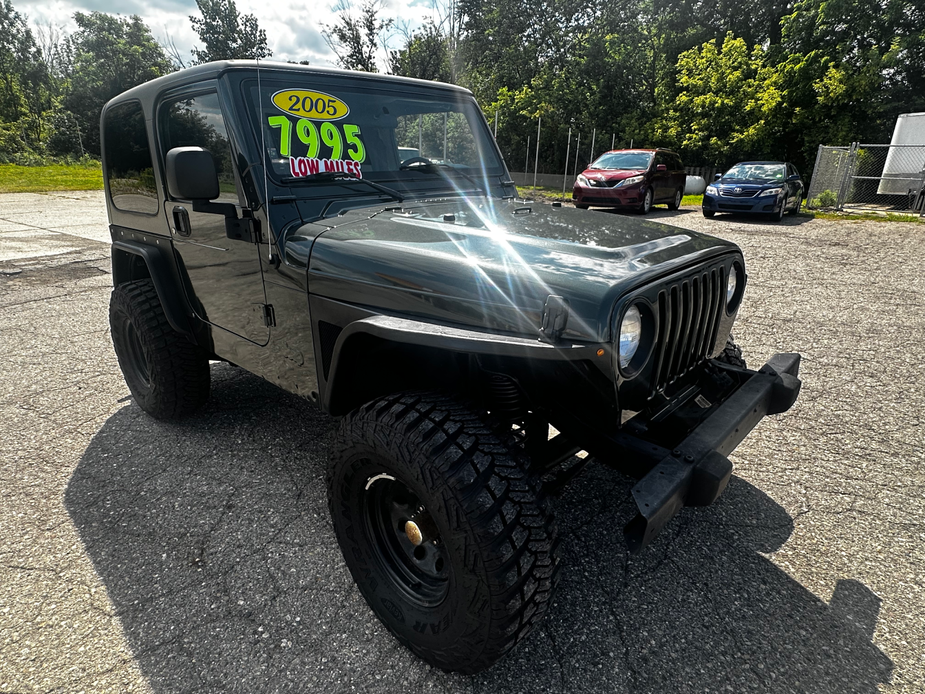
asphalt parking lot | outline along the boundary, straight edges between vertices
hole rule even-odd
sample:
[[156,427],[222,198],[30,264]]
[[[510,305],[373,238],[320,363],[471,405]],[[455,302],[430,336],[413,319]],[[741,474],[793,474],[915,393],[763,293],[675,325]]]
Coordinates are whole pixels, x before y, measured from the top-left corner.
[[633,515],[628,480],[592,463],[557,502],[565,562],[555,603],[543,624],[517,650],[488,672],[469,678],[432,670],[395,643],[375,619],[349,578],[328,520],[322,475],[335,423],[302,401],[232,366],[213,364],[213,397],[206,408],[183,425],[152,421],[132,403],[110,346],[107,317],[110,282],[106,222],[101,192],[0,196],[0,692],[838,692],[925,692],[925,225],[788,218],[783,224],[718,217],[707,221],[694,208],[654,212],[653,219],[730,238],[744,249],[750,281],[735,333],[747,359],[758,366],[776,351],[802,352],[802,396],[790,412],[765,420],[732,455],[736,470],[727,492],[712,507],[684,510],[648,550],[631,558],[623,548],[621,527]]

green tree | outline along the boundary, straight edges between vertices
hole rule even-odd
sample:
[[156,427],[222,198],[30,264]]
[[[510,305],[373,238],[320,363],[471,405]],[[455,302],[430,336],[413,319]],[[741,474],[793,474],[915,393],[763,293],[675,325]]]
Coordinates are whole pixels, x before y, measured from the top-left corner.
[[450,55],[448,48],[448,38],[432,21],[426,23],[417,31],[407,37],[404,48],[391,51],[389,56],[390,70],[391,74],[445,82],[451,82],[453,78]]
[[0,123],[4,124],[0,133],[0,146],[7,153],[27,151],[40,146],[43,132],[41,115],[50,105],[49,76],[33,35],[24,17],[14,10],[10,0],[1,0],[0,5]]
[[339,21],[334,24],[325,24],[322,33],[328,45],[337,56],[339,65],[345,69],[358,70],[369,72],[378,72],[376,56],[380,45],[384,43],[384,34],[395,24],[393,19],[379,19],[382,8],[381,0],[366,0],[361,7],[358,16],[354,16],[349,0],[341,0],[335,7]]
[[78,29],[69,39],[72,57],[68,90],[64,100],[64,107],[76,116],[85,148],[90,153],[99,155],[99,122],[102,106],[110,99],[128,89],[170,72],[171,65],[164,51],[151,34],[150,30],[136,14],[126,19],[98,12],[87,14],[77,12],[74,16]]
[[773,66],[769,66],[766,50],[760,46],[749,47],[743,39],[729,33],[720,46],[712,39],[701,46],[682,53],[677,64],[680,92],[667,112],[659,121],[654,132],[656,140],[678,147],[682,155],[689,160],[725,165],[746,158],[782,158],[783,154],[777,152],[779,129],[786,107],[780,76]]
[[260,59],[273,55],[268,47],[265,31],[259,28],[256,17],[252,14],[240,15],[233,0],[196,0],[198,8],[203,17],[189,16],[194,29],[204,44],[204,49],[195,48],[191,51],[196,65],[216,60],[241,59]]
[[846,144],[852,140],[887,141],[898,113],[925,110],[925,7],[921,0],[799,0],[793,13],[784,19],[781,68],[791,92],[794,109],[799,111],[799,120],[807,148],[814,149],[815,144]]

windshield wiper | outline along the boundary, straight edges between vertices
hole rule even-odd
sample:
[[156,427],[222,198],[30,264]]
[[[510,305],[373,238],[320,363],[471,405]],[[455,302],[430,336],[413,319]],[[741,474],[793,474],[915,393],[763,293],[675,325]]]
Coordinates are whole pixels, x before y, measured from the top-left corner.
[[329,182],[333,181],[338,183],[357,182],[365,184],[375,189],[388,195],[398,202],[403,202],[404,196],[397,191],[393,189],[367,179],[359,178],[345,172],[329,171],[331,172],[320,172],[309,177],[305,177],[285,176],[281,178],[281,183],[312,182]]
[[450,170],[469,181],[480,192],[484,192],[478,182],[472,177],[456,168],[444,163],[429,162],[425,163],[418,159],[415,163],[400,165],[399,170],[412,171],[421,171],[438,175],[448,179],[450,177],[445,174],[444,170]]

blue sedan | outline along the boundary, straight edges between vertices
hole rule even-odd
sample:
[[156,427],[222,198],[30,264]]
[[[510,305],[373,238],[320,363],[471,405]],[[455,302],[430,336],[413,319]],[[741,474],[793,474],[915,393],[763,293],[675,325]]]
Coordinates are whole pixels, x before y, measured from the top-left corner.
[[703,197],[702,212],[705,217],[713,217],[716,212],[745,213],[759,214],[770,217],[774,221],[781,221],[785,213],[794,213],[798,211],[804,194],[804,185],[796,168],[788,162],[754,161],[738,163],[707,187]]

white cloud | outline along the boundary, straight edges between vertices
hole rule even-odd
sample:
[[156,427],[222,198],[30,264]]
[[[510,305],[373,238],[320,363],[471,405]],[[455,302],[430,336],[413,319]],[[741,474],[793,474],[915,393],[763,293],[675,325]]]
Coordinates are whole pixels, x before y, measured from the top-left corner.
[[[69,32],[77,28],[72,19],[75,12],[99,11],[126,16],[138,13],[158,40],[165,44],[169,36],[183,57],[188,57],[192,48],[201,44],[187,17],[199,13],[194,0],[59,0],[14,0],[14,9],[28,16],[33,25],[50,23],[62,27]],[[327,46],[321,34],[322,25],[333,23],[336,17],[332,10],[336,0],[295,0],[270,4],[263,0],[236,0],[237,9],[243,14],[255,14],[261,28],[266,31],[268,43],[275,60],[307,60],[316,65],[335,65],[336,57]],[[396,19],[396,24],[415,28],[434,15],[435,1],[442,7],[448,0],[383,0],[384,16]],[[400,33],[395,31],[390,42],[395,48],[401,41]],[[360,2],[354,0],[353,5],[358,9]]]

